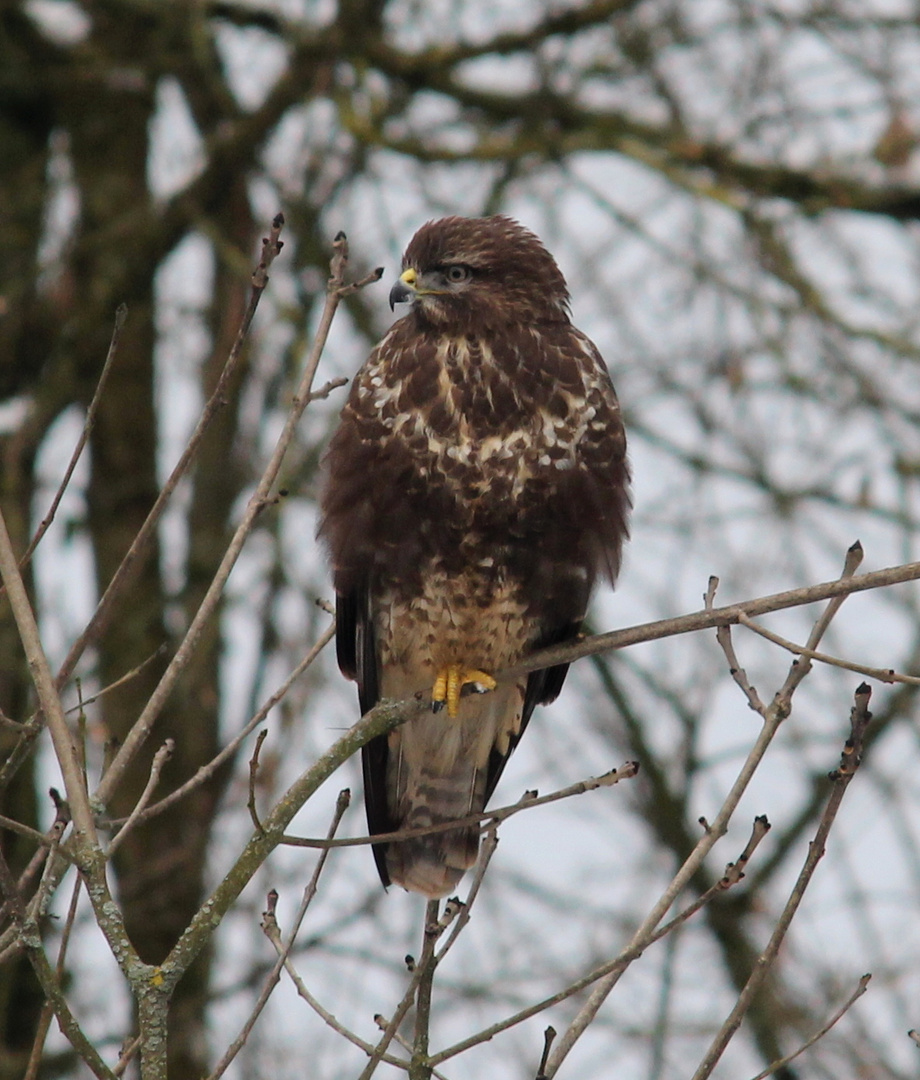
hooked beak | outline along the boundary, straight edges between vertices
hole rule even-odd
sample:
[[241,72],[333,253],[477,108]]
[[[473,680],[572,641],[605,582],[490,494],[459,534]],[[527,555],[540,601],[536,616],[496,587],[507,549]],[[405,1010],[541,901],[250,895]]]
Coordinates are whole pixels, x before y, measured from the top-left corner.
[[410,268],[404,271],[389,293],[389,302],[391,310],[395,309],[396,304],[410,302],[414,300],[417,294],[417,272]]

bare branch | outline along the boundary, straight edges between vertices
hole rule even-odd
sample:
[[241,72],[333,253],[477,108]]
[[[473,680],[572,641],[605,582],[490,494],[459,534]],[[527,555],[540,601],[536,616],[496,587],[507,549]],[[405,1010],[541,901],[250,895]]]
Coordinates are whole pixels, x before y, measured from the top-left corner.
[[87,626],[72,646],[56,677],[56,685],[59,690],[71,675],[86,648],[98,640],[110,618],[116,601],[124,592],[140,566],[140,558],[147,548],[168,502],[182,478],[189,470],[204,436],[219,411],[226,405],[228,389],[242,358],[242,351],[251,323],[268,280],[267,269],[284,245],[279,238],[284,222],[283,215],[278,214],[274,220],[268,237],[264,239],[259,263],[252,276],[252,289],[248,306],[227,360],[190,439],[126,554],[105,590]]
[[[601,965],[554,994],[521,1010],[513,1015],[495,1023],[452,1046],[431,1056],[431,1061],[435,1064],[455,1056],[467,1050],[579,993],[599,980],[613,974],[620,974],[652,944],[664,938],[678,926],[686,922],[715,897],[728,888],[732,887],[743,875],[731,875],[728,869],[735,865],[730,863],[726,869],[726,875],[692,903],[652,933],[640,944],[631,944],[625,948],[613,959]],[[745,851],[751,854],[766,831],[757,818],[752,834]],[[543,1062],[544,1072],[547,1063]]]
[[[40,846],[22,872],[17,882],[18,895],[23,899],[33,877],[44,863],[44,869],[35,900],[36,904],[41,908],[46,899],[45,892],[51,888],[49,869],[54,863],[54,856],[60,853],[60,841],[70,820],[69,808],[64,801],[58,799],[56,819],[46,834],[37,833],[33,830],[28,830],[31,839],[37,839]],[[0,909],[0,918],[6,918],[9,913],[7,902]]]
[[139,823],[148,821],[184,797],[211,777],[236,751],[257,726],[263,722],[271,711],[287,694],[293,684],[312,664],[320,653],[334,637],[335,627],[334,622],[321,636],[287,678],[250,719],[232,740],[209,762],[198,769],[196,773],[162,800],[145,810],[140,816]]
[[[41,1065],[44,1047],[54,1010],[50,1001],[46,1001],[43,1005],[28,1065],[23,1080],[37,1080]],[[55,971],[56,978],[59,985],[63,985],[66,972],[65,964],[68,946],[74,925],[82,883],[78,875],[75,880],[67,916],[64,923]]]
[[[801,665],[794,662],[783,685],[765,711],[762,728],[712,826],[708,828],[663,895],[631,939],[628,949],[641,949],[651,938],[658,924],[683,887],[688,883],[715,841],[726,832],[730,818],[780,726],[789,714],[793,694],[807,673],[807,661]],[[563,1060],[594,1018],[604,1001],[618,981],[623,969],[616,969],[599,981],[589,997],[554,1048],[547,1064],[547,1077],[553,1077]],[[830,616],[826,610],[818,619],[808,641],[815,643],[840,605],[832,601]],[[833,585],[850,585],[853,580],[843,578]],[[845,596],[846,592],[832,590],[831,597]],[[849,554],[842,573],[847,574],[851,560]],[[706,614],[715,615],[719,609],[715,609]]]
[[[311,388],[335,313],[342,297],[363,283],[348,285],[344,279],[348,255],[345,234],[339,233],[334,242],[326,301],[301,380],[271,458],[246,508],[215,575],[179,647],[137,721],[132,728],[94,796],[102,805],[107,802],[128,765],[144,742],[178,678],[191,659],[202,631],[216,610],[225,584],[257,517],[265,505],[309,399]],[[374,274],[364,281],[376,280]]]
[[826,841],[844,795],[859,763],[865,731],[871,718],[868,705],[871,692],[866,683],[857,688],[851,713],[851,733],[845,747],[842,767],[830,775],[834,785],[802,869],[768,943],[759,958],[735,1005],[694,1074],[692,1080],[706,1080],[711,1074],[725,1049],[737,1030],[755,995],[764,982],[817,867],[825,852]]
[[29,917],[24,908],[5,857],[0,849],[0,891],[9,905],[20,941],[24,947],[47,1000],[51,1004],[61,1030],[84,1062],[100,1080],[111,1080],[113,1075],[83,1031],[70,1010],[60,984],[44,950],[37,925]]
[[[274,914],[268,909],[263,918],[263,929],[279,956],[299,995],[324,1021],[330,1028],[364,1051],[371,1058],[377,1055],[375,1048],[339,1022],[333,1014],[329,1013],[309,991],[297,971],[286,952]],[[389,1064],[406,1069],[408,1063],[391,1055],[383,1054],[380,1058]]]
[[[281,970],[285,967],[309,905],[316,893],[318,882],[328,855],[328,850],[321,853],[296,915],[288,940],[283,946],[277,960],[265,982],[263,988],[251,1013],[236,1039],[231,1043],[210,1075],[207,1080],[219,1080],[244,1045],[280,979]],[[280,935],[275,913],[277,894],[274,890],[270,893],[267,909],[263,916],[263,929],[270,941],[277,947]],[[350,802],[350,792],[345,788],[338,796],[334,816],[328,831],[329,839],[333,837]]]
[[[456,897],[449,901],[442,919],[448,918],[448,926],[453,920],[453,927],[447,940],[437,953],[436,962],[439,966],[470,920],[472,908],[481,888],[485,875],[498,846],[497,826],[493,825],[486,834],[469,889],[466,901],[461,901]],[[447,926],[441,926],[441,934]]]
[[140,1049],[142,1041],[142,1037],[138,1034],[134,1039],[126,1042],[119,1056],[118,1061],[113,1069],[114,1076],[119,1077],[123,1075],[129,1065]]
[[442,930],[439,919],[439,900],[430,900],[426,906],[424,922],[422,953],[418,965],[420,976],[416,997],[415,1027],[412,1057],[409,1069],[409,1080],[430,1080],[431,1072],[431,1064],[428,1059],[431,1010],[434,977],[437,965],[435,953],[435,944]]
[[64,781],[77,836],[77,843],[82,860],[86,863],[94,848],[99,854],[98,840],[80,763],[80,757],[71,735],[41,641],[36,621],[17,562],[4,517],[0,510],[0,570],[42,709],[50,730],[55,752]]
[[[747,674],[736,657],[731,635],[731,627],[727,624],[717,626],[716,639],[726,657],[730,674],[747,698],[749,707],[763,717],[766,709],[756,690],[750,683]],[[709,579],[707,590],[704,596],[704,610],[711,612],[714,608],[714,601],[719,582],[719,578],[713,574]]]

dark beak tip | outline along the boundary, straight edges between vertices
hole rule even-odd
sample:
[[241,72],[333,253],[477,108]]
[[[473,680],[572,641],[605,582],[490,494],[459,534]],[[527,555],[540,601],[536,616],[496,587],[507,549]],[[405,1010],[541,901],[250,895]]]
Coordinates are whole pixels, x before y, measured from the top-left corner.
[[411,301],[413,297],[413,291],[402,281],[397,281],[390,290],[389,297],[389,303],[391,310],[395,310],[396,304],[405,303]]

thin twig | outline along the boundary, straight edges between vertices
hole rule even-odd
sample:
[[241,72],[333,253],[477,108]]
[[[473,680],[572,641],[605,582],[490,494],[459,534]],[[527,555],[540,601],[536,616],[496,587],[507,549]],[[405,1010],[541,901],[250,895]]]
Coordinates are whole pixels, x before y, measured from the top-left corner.
[[416,996],[416,1010],[413,1049],[409,1070],[409,1080],[430,1080],[432,1064],[428,1061],[431,1009],[434,977],[437,965],[435,953],[435,945],[440,932],[439,919],[439,900],[430,900],[426,906],[424,921],[422,951],[418,966],[421,975]]
[[27,723],[16,721],[8,717],[0,708],[0,727],[16,733],[25,733],[28,729]]
[[[355,1033],[341,1024],[333,1014],[329,1013],[309,991],[294,966],[289,956],[284,956],[283,966],[291,979],[299,996],[319,1015],[330,1028],[364,1051],[369,1057],[373,1057],[376,1051],[373,1045],[362,1039]],[[263,918],[263,930],[280,957],[285,951],[285,946],[281,939],[280,931],[272,913],[267,912]],[[391,1055],[384,1054],[382,1059],[389,1064],[398,1066],[405,1069],[408,1063]]]
[[[37,1080],[42,1062],[44,1047],[54,1010],[50,1002],[46,1001],[42,1008],[27,1068],[22,1080]],[[82,883],[80,877],[76,876],[67,915],[62,932],[55,973],[59,985],[63,985],[67,950],[75,921],[77,909]]]
[[44,721],[41,713],[36,713],[22,726],[20,736],[12,750],[8,753],[0,768],[0,793],[5,791],[23,763],[32,751],[33,745],[44,729]]
[[888,684],[898,683],[916,686],[920,685],[920,677],[900,673],[890,668],[880,668],[863,665],[814,650],[791,641],[757,623],[742,612],[738,619],[739,624],[793,654],[831,666],[837,667]]
[[311,402],[316,400],[327,399],[334,390],[347,385],[349,380],[345,377],[338,377],[327,381],[322,387],[310,393],[309,398]]
[[[809,637],[806,648],[810,650],[815,649],[822,639],[832,620],[839,610],[847,595],[840,595],[833,598],[815,624]],[[851,580],[864,559],[864,551],[859,540],[856,540],[846,552],[844,564],[841,574],[841,580]]]
[[[727,660],[730,674],[747,698],[749,707],[763,717],[766,711],[766,707],[755,688],[750,682],[746,672],[739,662],[733,644],[730,625],[726,624],[716,628],[716,638]],[[747,619],[746,615],[740,618]]]
[[[54,863],[54,855],[61,853],[60,841],[70,820],[68,807],[63,801],[59,801],[56,819],[46,834],[38,834],[41,845],[22,872],[17,882],[18,893],[20,897],[24,897],[34,876],[44,864],[44,870],[38,888],[37,895],[40,904],[45,900],[44,891],[52,888],[51,869]],[[0,909],[0,919],[5,919],[8,914],[8,904],[4,903]]]
[[124,685],[138,676],[154,661],[165,654],[167,647],[166,643],[162,643],[155,651],[133,668],[111,683],[97,691],[90,696],[83,699],[76,705],[65,710],[65,715],[69,716],[82,710],[88,705],[92,704]]
[[127,318],[128,308],[123,302],[117,307],[114,326],[106,358],[93,396],[87,410],[83,428],[63,477],[49,509],[39,525],[19,564],[21,571],[25,569],[38,545],[54,520],[58,508],[95,424],[95,418],[110,372],[115,360],[121,330]]
[[[775,696],[774,703],[784,717],[791,711],[791,702],[794,692],[811,670],[812,666],[810,659],[803,657],[792,662],[784,684]],[[807,640],[807,649],[815,650],[846,597],[846,593],[831,598],[816,621]],[[841,582],[845,583],[855,580],[853,576],[863,557],[863,549],[857,540],[847,551],[840,577]]]
[[257,812],[255,791],[259,765],[259,760],[261,748],[268,735],[267,729],[263,729],[258,735],[253,753],[249,763],[249,792],[247,805],[253,825],[257,833],[264,832],[262,825]]
[[838,1010],[816,1033],[794,1052],[774,1062],[766,1069],[757,1075],[753,1080],[763,1080],[788,1064],[824,1037],[849,1010],[852,1006],[866,991],[872,974],[865,974],[860,979],[856,989]]
[[498,842],[497,825],[493,825],[486,834],[468,893],[466,901],[458,903],[450,935],[437,953],[436,962],[439,966],[470,920],[472,907],[480,891],[487,870],[497,848]]
[[[766,709],[756,690],[750,682],[746,672],[739,662],[734,649],[731,633],[731,626],[726,623],[717,627],[716,638],[727,660],[730,674],[734,680],[738,684],[748,701],[749,707],[763,717]],[[707,591],[704,595],[704,607],[706,611],[712,611],[714,607],[714,600],[719,582],[719,578],[713,575],[709,580]]]
[[84,857],[90,856],[94,849],[98,852],[98,840],[87,791],[83,781],[79,752],[72,738],[39,633],[37,624],[18,565],[2,511],[0,511],[0,575],[7,588],[7,594],[42,710],[49,728],[55,752],[64,781],[76,832],[77,845]]
[[138,1035],[124,1046],[120,1053],[118,1061],[113,1069],[113,1074],[117,1077],[122,1076],[130,1063],[141,1047],[142,1041],[142,1036]]
[[[53,827],[47,834],[0,814],[0,828],[13,832],[32,841],[42,849],[48,849],[54,842]],[[30,863],[23,872],[20,880],[29,879],[38,869]],[[39,850],[33,857],[33,864],[37,858],[40,863],[44,858],[44,850]]]
[[137,823],[153,794],[159,781],[163,767],[171,758],[176,744],[172,738],[167,738],[162,746],[158,749],[153,758],[147,783],[139,799],[126,822],[111,840],[106,853],[108,859],[111,859],[114,853]]

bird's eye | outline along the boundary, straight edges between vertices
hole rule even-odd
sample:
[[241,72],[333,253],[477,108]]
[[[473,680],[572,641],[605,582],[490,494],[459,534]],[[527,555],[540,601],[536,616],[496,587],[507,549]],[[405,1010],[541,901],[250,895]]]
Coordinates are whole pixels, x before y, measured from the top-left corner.
[[446,268],[445,275],[448,281],[452,283],[460,283],[468,280],[471,276],[471,270],[466,266],[459,264],[455,264]]

